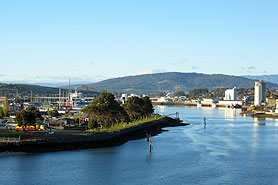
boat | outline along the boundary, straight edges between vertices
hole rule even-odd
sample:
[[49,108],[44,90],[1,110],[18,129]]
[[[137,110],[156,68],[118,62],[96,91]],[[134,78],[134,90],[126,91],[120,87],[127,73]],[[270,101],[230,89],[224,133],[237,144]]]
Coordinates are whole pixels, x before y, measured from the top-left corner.
[[233,108],[242,108],[242,106],[238,104],[237,104],[233,106],[231,107]]

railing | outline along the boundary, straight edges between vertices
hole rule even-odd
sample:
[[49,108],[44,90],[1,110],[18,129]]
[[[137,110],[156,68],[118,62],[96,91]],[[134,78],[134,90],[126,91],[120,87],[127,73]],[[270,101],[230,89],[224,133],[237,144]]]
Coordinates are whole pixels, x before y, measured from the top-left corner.
[[0,137],[0,142],[20,142],[21,138],[21,137],[16,138],[10,137]]
[[176,113],[164,115],[167,116],[175,116],[175,119],[179,119],[179,112],[176,112]]

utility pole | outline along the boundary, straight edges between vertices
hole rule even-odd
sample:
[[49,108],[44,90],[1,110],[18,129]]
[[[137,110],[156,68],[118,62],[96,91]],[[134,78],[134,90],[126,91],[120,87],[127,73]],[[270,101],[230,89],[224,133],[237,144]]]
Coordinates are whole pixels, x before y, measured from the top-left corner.
[[70,79],[69,79],[68,92],[68,101],[70,104]]
[[30,100],[32,104],[32,91],[31,89],[31,93]]
[[64,91],[62,91],[63,103],[64,105],[65,101],[65,98]]
[[59,111],[61,108],[61,89],[59,87]]

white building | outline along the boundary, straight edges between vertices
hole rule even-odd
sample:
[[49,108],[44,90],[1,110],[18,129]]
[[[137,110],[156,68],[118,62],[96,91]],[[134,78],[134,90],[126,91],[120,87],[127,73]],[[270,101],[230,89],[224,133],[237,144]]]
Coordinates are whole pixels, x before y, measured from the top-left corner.
[[254,104],[256,106],[266,102],[266,83],[264,81],[260,80],[259,82],[255,82],[255,87],[254,87],[255,89]]
[[82,92],[78,92],[77,88],[76,88],[74,93],[70,93],[70,101],[73,102],[77,102],[84,101],[84,97]]
[[126,94],[122,94],[121,99],[123,105],[127,100],[128,98],[128,95]]
[[159,98],[158,101],[159,102],[172,102],[172,100],[166,97],[163,96]]
[[174,93],[172,92],[168,93],[167,92],[166,97],[168,97],[169,98],[174,97]]
[[228,89],[225,91],[225,95],[224,100],[230,100],[235,101],[237,99],[236,94],[236,87],[232,88],[234,89]]
[[128,97],[128,98],[133,97],[141,97],[138,95],[134,94],[130,94]]
[[213,99],[206,99],[204,98],[201,102],[201,104],[206,105],[211,105],[215,102],[214,101]]
[[276,101],[276,108],[275,113],[278,113],[278,98]]
[[244,101],[238,100],[223,100],[225,101],[220,101],[219,100],[218,105],[223,106],[234,106],[238,105],[242,106],[243,102]]

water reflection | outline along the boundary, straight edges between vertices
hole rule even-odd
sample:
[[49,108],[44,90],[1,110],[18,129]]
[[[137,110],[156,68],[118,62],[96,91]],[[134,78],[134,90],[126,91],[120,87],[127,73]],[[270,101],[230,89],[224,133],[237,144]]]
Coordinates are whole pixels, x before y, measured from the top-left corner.
[[229,118],[237,116],[238,112],[239,114],[239,109],[228,108],[224,108],[224,114],[225,118]]
[[165,111],[165,107],[167,106],[163,105],[157,105],[156,107],[156,111],[160,113],[163,113],[164,115]]
[[275,119],[274,122],[275,126],[278,127],[278,119]]
[[266,119],[265,118],[261,118],[255,117],[253,118],[254,122],[254,127],[261,126],[265,126],[266,124]]

